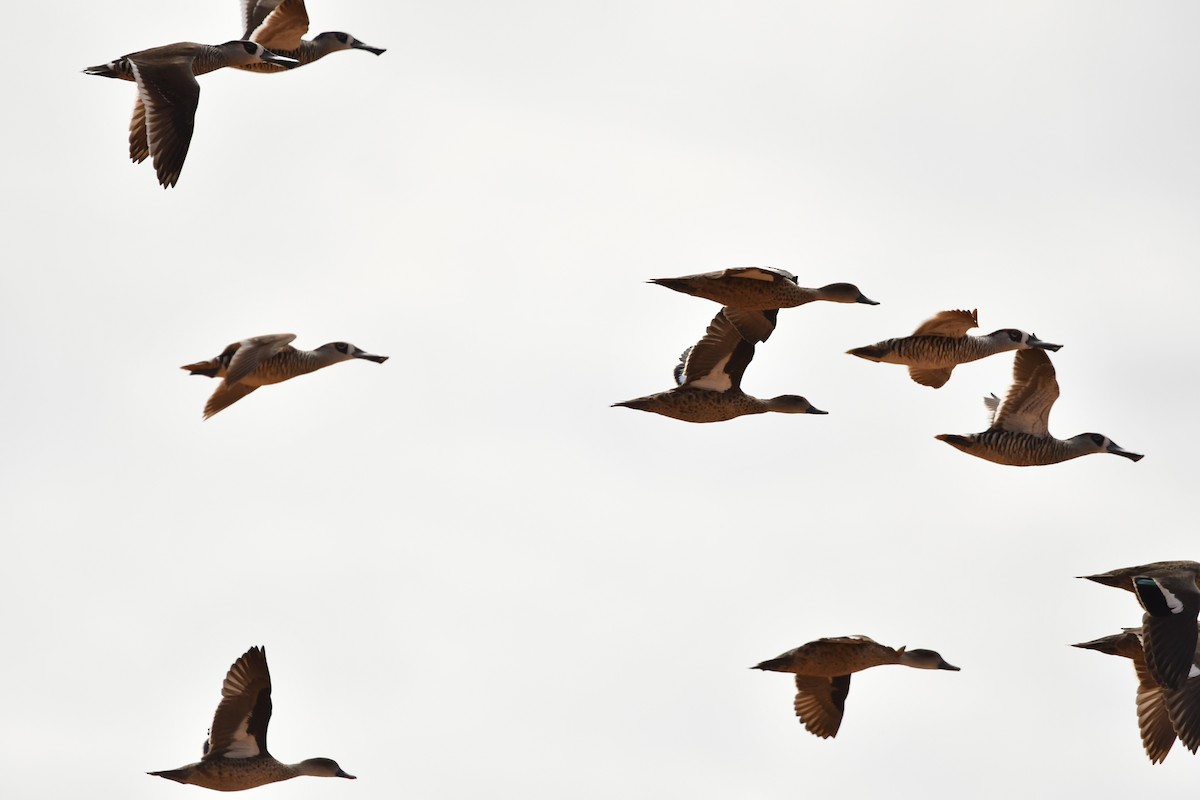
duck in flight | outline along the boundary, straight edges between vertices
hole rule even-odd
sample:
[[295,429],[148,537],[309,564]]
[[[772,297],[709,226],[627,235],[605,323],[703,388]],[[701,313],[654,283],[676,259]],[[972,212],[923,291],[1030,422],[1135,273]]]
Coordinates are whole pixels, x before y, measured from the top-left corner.
[[[763,400],[747,394],[741,390],[742,377],[754,354],[756,344],[742,337],[723,309],[715,316],[702,339],[683,353],[674,371],[677,386],[670,390],[613,404],[614,407],[623,407],[655,413],[684,421],[702,423],[723,421],[746,415],[770,412],[820,414],[828,413],[816,408],[804,397],[789,394]],[[777,310],[764,312],[773,326]]]
[[1139,729],[1145,752],[1153,764],[1161,763],[1167,756],[1177,738],[1194,754],[1200,746],[1200,652],[1194,653],[1188,677],[1180,689],[1165,688],[1156,681],[1148,669],[1142,640],[1143,628],[1127,628],[1121,633],[1078,644],[1072,646],[1131,659],[1138,679],[1136,702]]
[[[277,55],[256,42],[236,40],[217,45],[182,42],[132,53],[108,63],[87,68],[84,73],[137,82],[137,96],[129,130],[130,159],[137,164],[151,157],[160,184],[165,188],[174,187],[178,181],[192,139],[200,92],[196,77],[223,67],[270,64],[282,70],[298,66],[297,60]],[[259,119],[248,123],[257,126]]]
[[940,312],[921,324],[911,336],[885,340],[872,345],[852,349],[847,353],[870,361],[907,365],[911,379],[922,385],[939,388],[948,381],[955,366],[1002,352],[1032,348],[1057,351],[1061,345],[1044,342],[1034,335],[1015,329],[1002,329],[983,336],[968,335],[967,331],[978,326],[977,310],[950,310]]
[[1124,449],[1100,433],[1083,433],[1065,440],[1055,438],[1048,432],[1048,419],[1051,408],[1060,395],[1054,367],[1044,349],[1024,349],[1015,354],[1012,384],[1003,403],[994,395],[984,399],[991,416],[991,425],[987,431],[970,435],[942,434],[935,437],[968,454],[1003,465],[1022,466],[1048,465],[1095,453],[1112,453],[1136,462],[1144,456]]
[[808,731],[821,738],[835,737],[841,725],[852,673],[882,665],[898,664],[920,669],[961,670],[947,662],[935,651],[922,649],[890,648],[865,636],[823,638],[810,642],[752,667],[761,670],[794,673],[797,690],[794,701],[795,714]]
[[381,364],[387,360],[387,356],[374,355],[346,342],[329,343],[310,351],[294,348],[290,344],[297,336],[289,333],[253,337],[230,344],[215,358],[180,367],[191,374],[224,379],[207,402],[203,417],[207,419],[262,386],[282,382],[346,360],[361,359]]
[[200,761],[177,769],[153,772],[147,774],[219,791],[239,791],[301,776],[355,778],[330,758],[311,758],[295,764],[282,763],[270,755],[267,749],[267,730],[272,711],[271,682],[264,648],[252,647],[230,667],[222,687],[222,699],[215,713]]
[[[310,40],[302,39],[309,29],[309,20],[304,0],[241,0],[244,29],[243,38],[256,42],[280,55],[296,59],[301,66],[311,63],[331,53],[344,50],[357,49],[379,55],[386,52],[385,48],[372,47],[345,32],[324,32]],[[282,68],[269,63],[238,65],[239,69],[257,72],[280,72]]]

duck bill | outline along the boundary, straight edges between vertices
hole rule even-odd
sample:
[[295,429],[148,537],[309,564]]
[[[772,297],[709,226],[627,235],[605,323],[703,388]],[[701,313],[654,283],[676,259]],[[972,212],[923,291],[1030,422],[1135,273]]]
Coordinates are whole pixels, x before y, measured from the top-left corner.
[[1132,461],[1136,462],[1142,459],[1144,455],[1125,450],[1114,443],[1110,443],[1106,449],[1107,452],[1113,454],[1125,457]]
[[269,51],[264,51],[260,57],[263,62],[274,64],[290,69],[299,66],[299,61],[294,59],[278,55]]
[[811,407],[807,412],[808,414],[827,415],[829,412],[815,408],[816,407]]
[[360,49],[369,52],[378,56],[386,52],[386,48],[381,48],[373,47],[362,42],[355,40],[351,46],[353,49]]
[[356,779],[356,776],[350,774],[341,769],[340,768],[336,774],[336,777],[350,779]]
[[879,305],[878,301],[871,300],[861,293],[855,302],[857,303],[871,305]]
[[1046,342],[1039,339],[1033,334],[1031,334],[1028,343],[1031,347],[1039,348],[1045,350],[1056,352],[1061,349],[1062,345]]
[[950,664],[943,660],[938,664],[938,669],[952,671],[961,671],[961,668]]
[[357,358],[366,360],[381,364],[388,360],[388,356],[377,355],[363,352],[354,353],[354,357]]

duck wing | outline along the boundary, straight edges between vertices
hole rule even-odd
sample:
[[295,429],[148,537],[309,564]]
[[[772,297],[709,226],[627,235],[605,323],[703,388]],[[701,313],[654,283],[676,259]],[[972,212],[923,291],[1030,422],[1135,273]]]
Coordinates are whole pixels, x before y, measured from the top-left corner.
[[270,678],[264,648],[252,647],[230,667],[222,688],[222,699],[214,715],[207,747],[203,757],[204,761],[220,758],[246,758],[267,755],[267,729],[272,711]]
[[309,28],[309,21],[304,0],[243,0],[243,15],[245,26],[243,38],[253,41],[272,51],[293,51],[299,49],[301,40]]
[[763,311],[756,311],[727,306],[723,308],[725,316],[743,338],[752,343],[763,342],[767,340],[775,329],[779,309],[771,309]]
[[1150,674],[1165,689],[1181,689],[1194,671],[1200,674],[1195,665],[1198,638],[1197,631],[1197,618],[1200,613],[1200,592],[1191,573],[1177,575],[1135,576],[1133,582],[1135,592],[1144,609],[1142,641]]
[[847,674],[830,678],[796,675],[797,692],[794,701],[794,708],[796,715],[808,731],[822,738],[829,738],[835,736],[840,726],[844,712],[845,700],[849,690],[851,675]]
[[1048,420],[1052,406],[1059,396],[1059,389],[1054,368],[1046,352],[1037,348],[1018,351],[1014,357],[1013,382],[1005,398],[996,411],[990,430],[1004,430],[1044,437],[1049,435]]
[[722,309],[714,318],[702,339],[686,351],[682,360],[682,372],[677,367],[676,374],[677,380],[681,385],[721,392],[739,389],[742,376],[753,357],[755,345],[742,337]]
[[190,59],[151,63],[139,63],[135,56],[128,56],[137,86],[141,108],[135,107],[130,129],[131,158],[136,161],[144,148],[152,158],[160,184],[165,188],[174,186],[177,182],[189,148],[194,129],[194,120],[199,98],[200,88],[192,71]]
[[915,330],[913,335],[930,335],[956,338],[960,338],[966,335],[967,331],[978,326],[977,309],[972,311],[960,310],[951,310],[943,311],[926,320]]
[[253,337],[237,342],[237,347],[230,360],[225,378],[225,384],[235,384],[254,372],[261,364],[284,350],[296,338],[295,334],[286,333]]

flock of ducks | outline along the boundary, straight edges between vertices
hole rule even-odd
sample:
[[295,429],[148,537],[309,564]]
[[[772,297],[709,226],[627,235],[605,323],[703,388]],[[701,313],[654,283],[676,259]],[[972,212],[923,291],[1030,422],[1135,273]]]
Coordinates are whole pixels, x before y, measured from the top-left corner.
[[200,90],[196,77],[226,66],[253,72],[279,72],[305,65],[341,50],[358,49],[378,55],[386,51],[366,44],[343,32],[325,32],[308,41],[302,38],[310,26],[304,0],[241,0],[244,29],[241,39],[215,45],[181,42],[135,52],[105,64],[86,68],[84,73],[137,82],[137,95],[129,130],[129,154],[135,164],[151,158],[160,184],[165,188],[176,186],[191,143]]
[[[849,350],[849,354],[874,362],[906,365],[914,382],[937,389],[946,384],[956,366],[1000,353],[1015,351],[1012,384],[1004,401],[993,395],[984,399],[992,421],[987,431],[968,435],[942,434],[935,437],[966,453],[1004,465],[1023,466],[1049,465],[1093,453],[1110,453],[1138,461],[1144,456],[1124,449],[1102,434],[1084,433],[1065,440],[1054,438],[1048,430],[1049,412],[1060,394],[1055,372],[1047,352],[1062,348],[1018,329],[1002,329],[986,335],[970,335],[968,331],[978,326],[978,311],[947,310],[924,321],[911,336],[889,339]],[[825,414],[804,397],[791,394],[763,400],[745,393],[740,386],[757,344],[766,341],[775,329],[779,310],[817,301],[878,305],[851,283],[837,283],[817,288],[802,288],[794,274],[777,268],[747,267],[672,278],[653,279],[649,282],[722,304],[702,339],[684,351],[674,371],[676,388],[613,404],[697,423],[717,422],[764,412]]]
[[[162,187],[176,186],[190,144],[199,96],[197,76],[225,67],[261,72],[280,72],[310,63],[338,50],[359,49],[378,55],[384,52],[341,32],[327,32],[307,41],[308,18],[304,0],[241,0],[244,31],[241,39],[214,46],[183,42],[136,52],[84,72],[137,83],[137,97],[130,126],[130,157],[136,164],[151,158]],[[1062,347],[1015,328],[981,335],[967,333],[978,326],[977,311],[947,310],[923,322],[911,335],[851,349],[847,353],[873,362],[905,365],[913,382],[936,389],[948,383],[957,365],[1015,350],[1012,383],[1005,398],[984,398],[992,420],[988,430],[970,435],[944,434],[935,437],[966,453],[1007,466],[1047,465],[1094,453],[1111,453],[1136,461],[1143,458],[1098,433],[1085,433],[1062,441],[1049,434],[1048,417],[1060,391],[1049,355]],[[780,310],[820,301],[877,306],[853,284],[837,283],[815,288],[801,287],[796,276],[780,268],[746,267],[650,281],[667,288],[717,302],[722,306],[701,339],[681,354],[672,389],[614,404],[700,424],[767,412],[826,414],[800,395],[761,399],[745,393],[740,385],[758,345],[770,339]],[[1136,714],[1145,750],[1152,763],[1161,763],[1177,738],[1193,753],[1200,747],[1200,652],[1197,617],[1200,613],[1200,563],[1174,560],[1120,569],[1086,578],[1134,593],[1144,611],[1141,626],[1074,646],[1132,659],[1138,681]],[[252,647],[229,668],[200,762],[149,774],[218,791],[243,790],[304,775],[355,779],[330,758],[313,758],[293,764],[280,762],[267,751],[267,729],[272,711],[271,682],[264,648]],[[820,638],[756,665],[754,669],[795,674],[794,712],[806,729],[820,738],[835,737],[841,725],[852,673],[893,663],[919,669],[960,671],[932,650],[887,647],[865,636]],[[249,337],[228,345],[218,357],[182,366],[188,373],[222,380],[203,408],[206,420],[259,388],[356,358],[382,364],[387,358],[338,341],[308,351],[293,347],[294,333]]]

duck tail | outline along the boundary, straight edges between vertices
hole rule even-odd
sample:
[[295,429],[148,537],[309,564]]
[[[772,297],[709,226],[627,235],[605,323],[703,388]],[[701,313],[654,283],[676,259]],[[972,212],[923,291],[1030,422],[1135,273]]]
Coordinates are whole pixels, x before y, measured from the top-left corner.
[[174,770],[156,771],[146,773],[149,775],[161,777],[181,783],[188,783],[189,772],[185,769],[172,769]]
[[686,280],[675,278],[661,278],[659,279],[651,279],[647,282],[662,286],[682,293],[693,294],[691,287]]
[[648,403],[646,398],[636,398],[630,400],[614,403],[609,407],[624,407],[639,410],[647,410]]
[[118,60],[99,65],[86,68],[82,71],[86,74],[102,76],[104,77],[129,80],[133,78],[133,74],[126,59],[118,59]]
[[847,353],[867,360],[878,362],[890,352],[890,348],[877,344],[850,349]]
[[188,370],[191,375],[201,375],[209,377],[216,377],[220,369],[220,363],[219,359],[212,359],[187,365],[180,367],[184,370]]

